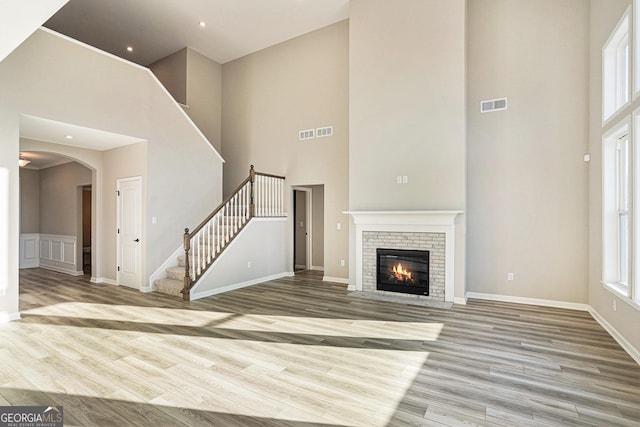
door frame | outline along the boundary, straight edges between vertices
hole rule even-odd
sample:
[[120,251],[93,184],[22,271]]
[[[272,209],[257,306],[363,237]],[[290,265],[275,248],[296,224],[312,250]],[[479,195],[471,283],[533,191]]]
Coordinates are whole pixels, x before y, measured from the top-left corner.
[[[139,198],[137,201],[140,214],[137,220],[139,221],[141,237],[140,236],[142,242],[142,227],[143,223],[142,218],[142,176],[134,176],[136,177],[120,178],[116,178],[116,285],[121,286],[121,274],[119,266],[122,264],[121,241],[121,235],[119,231],[121,227],[121,199],[119,196],[121,187],[121,183],[134,181],[138,183],[139,191]],[[143,291],[144,285],[142,278],[142,252],[141,248],[138,252],[139,260],[138,264],[140,268],[138,280],[139,285],[138,289]]]
[[[293,219],[294,231],[297,227],[295,209],[296,209],[295,200],[295,191],[301,191],[306,193],[306,230],[307,235],[305,252],[306,251],[305,269],[310,271],[313,264],[312,261],[313,252],[312,254],[313,241],[312,204],[313,192],[312,188],[301,186],[291,186],[291,204],[293,213],[292,217]],[[295,230],[292,239],[292,248],[291,255],[293,271],[295,272]]]

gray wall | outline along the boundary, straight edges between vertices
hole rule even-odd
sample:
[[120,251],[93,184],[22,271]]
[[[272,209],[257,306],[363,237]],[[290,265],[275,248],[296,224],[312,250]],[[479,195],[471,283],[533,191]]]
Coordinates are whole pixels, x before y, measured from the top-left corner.
[[222,90],[221,86],[222,66],[215,61],[189,48],[184,48],[152,64],[150,68],[176,100],[184,106],[185,111],[211,143],[217,151],[221,151],[221,126]]
[[40,233],[40,172],[35,170],[20,168],[20,234],[33,233]]
[[[588,89],[589,3],[582,0],[547,0],[525,1],[503,0],[474,0],[469,2],[468,19],[468,144],[467,291],[581,303],[588,303],[587,273],[588,269],[588,164],[582,161],[587,150],[588,130]],[[480,114],[480,100],[508,97],[508,111]],[[515,281],[507,281],[507,272],[513,272]]]
[[[352,0],[350,12],[350,53],[349,122],[350,126],[349,197],[351,210],[464,209],[465,202],[465,0]],[[398,185],[395,178],[399,175],[409,176],[408,184]]]
[[45,234],[76,236],[80,244],[82,236],[77,233],[81,218],[77,216],[79,209],[81,212],[81,202],[78,198],[78,187],[85,185],[91,185],[92,179],[91,170],[76,162],[73,162],[41,170],[40,175],[40,233]]
[[[224,170],[225,193],[232,191],[248,174],[249,165],[254,164],[258,171],[286,176],[287,210],[290,214],[291,185],[324,185],[326,231],[324,235],[325,276],[346,279],[348,275],[348,236],[347,229],[348,217],[341,212],[348,210],[348,118],[349,68],[348,45],[349,25],[345,21],[288,41],[223,65],[222,85],[223,89],[222,150],[226,162]],[[298,141],[298,130],[334,125],[334,136],[304,141]],[[340,259],[346,260],[345,268],[340,266]],[[342,230],[337,230],[336,223],[343,224]]]
[[176,101],[184,105],[187,105],[187,54],[188,48],[184,48],[176,52],[151,64],[149,67],[166,88]]
[[187,49],[187,104],[189,108],[186,111],[217,151],[221,151],[222,105],[222,66],[213,60],[191,49]]

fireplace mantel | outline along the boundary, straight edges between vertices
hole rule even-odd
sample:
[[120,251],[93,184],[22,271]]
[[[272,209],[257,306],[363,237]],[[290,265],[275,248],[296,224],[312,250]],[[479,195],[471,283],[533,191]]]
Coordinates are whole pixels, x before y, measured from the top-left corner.
[[355,290],[363,291],[363,233],[370,231],[395,232],[444,233],[446,245],[445,254],[445,302],[454,302],[455,230],[455,219],[457,215],[462,214],[463,210],[430,210],[428,211],[348,211],[343,213],[353,216],[356,231],[355,235],[356,263],[356,277]]

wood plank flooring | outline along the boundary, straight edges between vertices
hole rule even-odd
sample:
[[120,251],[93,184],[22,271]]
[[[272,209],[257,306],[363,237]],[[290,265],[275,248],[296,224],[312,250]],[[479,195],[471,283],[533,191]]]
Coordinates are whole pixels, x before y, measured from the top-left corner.
[[305,426],[309,425],[390,426],[414,425],[437,426],[477,425],[486,426],[640,426],[640,368],[586,312],[473,300],[448,310],[348,297],[345,285],[322,283],[318,274],[305,273],[189,303],[178,298],[89,283],[85,278],[76,278],[44,270],[21,270],[20,302],[23,319],[0,326],[0,405],[64,405],[65,425],[100,426]]

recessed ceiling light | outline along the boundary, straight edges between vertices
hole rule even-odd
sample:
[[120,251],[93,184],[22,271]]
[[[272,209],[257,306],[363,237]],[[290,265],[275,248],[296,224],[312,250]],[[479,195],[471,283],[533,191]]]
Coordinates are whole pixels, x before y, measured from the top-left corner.
[[206,23],[204,21],[200,21],[199,24],[199,25],[201,28],[205,28],[206,27]]
[[126,50],[129,52],[132,52],[133,51],[133,47],[131,46],[127,46]]
[[73,139],[73,136],[71,135],[65,135],[65,138],[68,139]]

